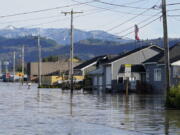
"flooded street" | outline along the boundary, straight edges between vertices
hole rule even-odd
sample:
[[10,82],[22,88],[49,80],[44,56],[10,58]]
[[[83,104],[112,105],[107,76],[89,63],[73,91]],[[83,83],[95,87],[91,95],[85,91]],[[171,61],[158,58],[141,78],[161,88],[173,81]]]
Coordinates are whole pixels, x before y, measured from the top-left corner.
[[4,83],[0,83],[0,135],[71,135],[147,135],[180,135],[180,111],[171,110],[166,112],[164,106],[164,100],[162,96],[142,95],[130,95],[127,100],[124,95],[98,94],[90,94],[79,91],[75,91],[71,98],[69,91],[63,91],[59,89],[38,89],[36,84],[32,85],[31,89],[27,89],[27,85],[21,86],[20,84]]

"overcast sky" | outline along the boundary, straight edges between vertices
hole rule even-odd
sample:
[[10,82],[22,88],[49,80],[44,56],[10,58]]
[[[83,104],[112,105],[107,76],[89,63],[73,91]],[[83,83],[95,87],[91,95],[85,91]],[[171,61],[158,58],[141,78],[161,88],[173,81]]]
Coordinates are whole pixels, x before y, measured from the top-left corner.
[[[18,27],[24,27],[31,28],[35,27],[52,28],[69,28],[70,24],[70,16],[65,16],[60,12],[65,11],[69,11],[73,8],[76,11],[82,11],[85,13],[75,15],[74,24],[75,28],[76,28],[88,31],[91,30],[103,30],[116,35],[123,36],[135,29],[133,28],[128,31],[124,30],[133,26],[144,20],[149,18],[150,19],[146,22],[139,24],[139,28],[154,19],[158,18],[158,16],[150,17],[150,15],[158,14],[162,10],[151,10],[146,12],[142,15],[110,31],[110,29],[118,25],[142,12],[147,9],[138,9],[124,8],[116,6],[112,6],[104,4],[100,4],[96,2],[87,5],[83,5],[66,8],[63,8],[46,12],[37,13],[25,15],[11,17],[5,18],[0,18],[0,28],[8,27],[6,26],[11,25]],[[1,0],[0,9],[0,16],[18,13],[44,9],[67,5],[77,3],[70,0],[5,0]],[[162,37],[162,19],[158,19],[153,23],[140,30],[140,38],[147,39]],[[135,7],[149,8],[155,5],[160,6],[162,0],[104,0],[100,0],[103,1],[108,2],[116,4],[124,4]],[[180,23],[180,16],[168,17],[169,37],[180,37],[179,25]],[[169,11],[167,15],[180,15],[180,11]],[[176,9],[180,9],[180,4],[175,6],[167,6],[168,10]],[[167,3],[175,3],[180,2],[180,0],[167,0]],[[130,34],[126,36],[133,39],[135,34]],[[90,1],[92,0],[75,0],[81,2]],[[109,10],[101,9],[96,7],[106,8],[111,9]],[[93,8],[92,6],[97,6]]]

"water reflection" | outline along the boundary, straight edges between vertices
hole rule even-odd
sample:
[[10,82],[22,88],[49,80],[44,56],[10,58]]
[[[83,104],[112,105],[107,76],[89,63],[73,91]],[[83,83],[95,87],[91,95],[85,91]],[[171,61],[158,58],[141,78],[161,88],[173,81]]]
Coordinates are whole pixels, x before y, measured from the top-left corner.
[[68,91],[62,91],[59,89],[36,89],[37,85],[32,85],[31,89],[27,89],[27,86],[22,86],[19,89],[19,84],[1,84],[0,95],[0,134],[14,134],[22,135],[27,134],[50,135],[48,134],[67,135],[107,135],[111,134],[116,135],[122,134],[129,135],[153,134],[172,135],[180,134],[180,111],[171,110],[165,111],[163,104],[165,99],[161,96],[143,95],[130,95],[127,97],[123,95],[98,93],[75,92],[72,94]]
[[73,117],[73,93],[71,91],[70,96],[70,116]]

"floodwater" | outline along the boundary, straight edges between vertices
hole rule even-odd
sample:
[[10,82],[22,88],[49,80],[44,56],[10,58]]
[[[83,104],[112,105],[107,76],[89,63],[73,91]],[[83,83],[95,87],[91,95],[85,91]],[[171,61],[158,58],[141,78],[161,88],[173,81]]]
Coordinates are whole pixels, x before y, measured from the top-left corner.
[[180,135],[180,111],[170,110],[165,112],[163,96],[141,95],[130,95],[127,99],[125,96],[116,94],[115,95],[98,93],[91,94],[80,91],[75,91],[72,97],[69,91],[63,91],[59,89],[38,89],[36,84],[32,85],[31,89],[27,89],[27,85],[23,86],[17,83],[16,84],[8,83],[0,83],[0,135],[147,135]]

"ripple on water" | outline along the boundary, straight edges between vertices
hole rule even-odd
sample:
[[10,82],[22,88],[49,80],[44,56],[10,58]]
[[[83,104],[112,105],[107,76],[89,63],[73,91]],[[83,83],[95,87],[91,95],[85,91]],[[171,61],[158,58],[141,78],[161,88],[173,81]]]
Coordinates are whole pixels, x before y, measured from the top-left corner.
[[32,89],[28,90],[26,85],[22,86],[18,84],[13,84],[9,83],[8,85],[2,83],[0,90],[0,135],[22,135],[26,134],[31,135],[47,135],[51,134],[56,135],[117,135],[126,135],[161,134],[166,134],[168,133],[174,135],[180,133],[180,111],[165,111],[164,109],[162,96],[129,95],[128,101],[123,95],[97,94],[86,94],[78,92],[79,93],[74,92],[72,99],[69,92],[64,92],[58,89],[40,89],[38,90],[36,85],[32,85]]

